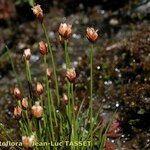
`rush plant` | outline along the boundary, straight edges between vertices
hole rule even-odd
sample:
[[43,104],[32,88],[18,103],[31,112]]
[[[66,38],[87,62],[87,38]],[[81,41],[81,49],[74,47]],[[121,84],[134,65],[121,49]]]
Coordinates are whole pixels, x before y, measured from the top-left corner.
[[[14,109],[14,116],[18,121],[20,129],[20,134],[22,137],[22,145],[20,149],[50,150],[68,150],[90,150],[95,148],[100,150],[104,149],[105,142],[107,137],[107,132],[109,128],[111,122],[106,126],[103,122],[100,116],[101,107],[98,112],[94,113],[93,108],[93,54],[94,44],[98,37],[97,29],[96,31],[94,28],[87,28],[86,32],[86,36],[90,43],[90,50],[89,52],[90,56],[89,60],[90,68],[90,82],[89,87],[90,91],[89,96],[89,104],[85,109],[84,104],[84,100],[78,105],[75,99],[75,87],[77,76],[75,68],[73,68],[72,62],[70,58],[69,53],[68,47],[70,38],[72,33],[72,25],[64,23],[61,23],[58,30],[59,36],[61,42],[64,47],[64,60],[66,65],[65,76],[66,85],[64,91],[63,95],[60,94],[57,74],[57,68],[55,64],[55,59],[52,48],[51,41],[48,36],[48,32],[44,23],[44,15],[40,5],[37,5],[32,8],[33,12],[38,20],[45,35],[45,39],[42,39],[39,43],[39,52],[43,58],[44,70],[45,75],[42,82],[37,82],[35,87],[33,89],[33,77],[31,73],[32,69],[30,65],[30,59],[32,55],[30,49],[25,49],[23,55],[25,66],[25,70],[26,80],[28,84],[29,93],[23,93],[23,87],[19,81],[17,86],[14,89],[13,94],[16,101],[16,105]],[[54,88],[51,84],[51,80],[55,81]],[[18,80],[18,76],[14,68],[14,70],[14,72]],[[51,67],[47,60],[51,60]],[[12,64],[13,68],[15,67],[12,62]],[[10,50],[7,48],[8,52]]]

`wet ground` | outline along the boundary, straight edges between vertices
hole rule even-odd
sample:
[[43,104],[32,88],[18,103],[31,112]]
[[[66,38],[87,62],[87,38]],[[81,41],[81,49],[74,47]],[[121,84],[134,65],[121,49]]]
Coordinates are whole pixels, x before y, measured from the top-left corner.
[[[78,7],[74,8],[67,0],[63,5],[58,3],[55,1],[52,7],[48,8],[48,4],[42,5],[46,11],[45,22],[48,26],[49,36],[52,40],[54,52],[56,59],[57,66],[59,67],[59,77],[63,76],[62,69],[65,65],[63,59],[63,49],[59,42],[57,30],[61,22],[67,22],[73,25],[73,34],[69,44],[69,52],[77,71],[78,77],[76,89],[79,99],[86,99],[89,76],[89,44],[85,36],[86,27],[92,26],[99,30],[100,37],[95,45],[94,58],[94,73],[95,109],[102,104],[103,110],[102,116],[106,119],[110,117],[115,110],[118,109],[118,118],[122,132],[122,134],[114,138],[110,138],[111,143],[115,143],[116,147],[122,150],[150,150],[150,123],[148,119],[150,112],[150,28],[149,19],[150,13],[150,2],[142,0],[140,1],[136,0],[127,2],[122,1],[115,7],[113,2],[108,5],[108,1],[91,5],[87,4],[77,3]],[[20,14],[18,16],[17,11],[21,12],[19,7],[14,14],[15,14],[11,19],[3,18],[0,21],[0,108],[1,112],[0,119],[3,124],[11,130],[7,131],[14,136],[14,132],[12,128],[16,128],[16,123],[13,119],[12,111],[15,103],[10,93],[12,89],[17,82],[14,76],[9,59],[5,52],[4,44],[7,44],[11,51],[10,51],[19,77],[22,82],[26,86],[24,79],[24,66],[22,56],[23,50],[28,47],[32,49],[33,56],[31,60],[32,72],[35,81],[42,75],[41,71],[42,67],[42,59],[38,52],[38,42],[44,38],[40,25],[34,20],[34,17],[30,11],[28,15]],[[24,10],[29,11],[29,7],[24,6]],[[59,84],[62,85],[64,81],[60,80]]]

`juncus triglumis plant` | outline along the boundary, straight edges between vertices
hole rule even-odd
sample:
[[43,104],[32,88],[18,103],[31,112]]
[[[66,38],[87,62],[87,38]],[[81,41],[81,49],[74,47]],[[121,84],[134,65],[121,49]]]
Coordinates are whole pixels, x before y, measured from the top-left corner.
[[[79,150],[93,149],[94,147],[98,148],[103,149],[106,138],[107,129],[102,125],[99,113],[95,115],[93,107],[94,96],[93,95],[93,55],[94,45],[98,38],[98,31],[91,27],[87,27],[85,36],[90,43],[90,59],[89,57],[90,75],[89,86],[87,90],[89,91],[89,95],[87,99],[88,103],[85,108],[84,104],[84,100],[78,100],[78,94],[76,91],[76,87],[78,83],[78,74],[72,64],[69,53],[69,46],[72,33],[73,32],[72,25],[65,23],[61,23],[58,29],[59,37],[63,42],[64,56],[64,61],[66,65],[64,77],[63,77],[65,85],[60,84],[58,81],[57,67],[55,62],[57,58],[54,57],[54,52],[52,49],[52,44],[49,37],[47,29],[44,23],[44,16],[43,11],[40,5],[37,5],[32,8],[34,14],[39,21],[43,30],[46,40],[41,40],[38,44],[39,53],[41,54],[40,56],[43,60],[44,66],[41,70],[44,75],[41,82],[37,82],[38,78],[36,76],[36,84],[34,87],[34,78],[32,74],[32,69],[30,63],[32,54],[30,49],[25,49],[23,53],[23,57],[25,61],[25,68],[26,80],[28,84],[29,93],[23,92],[22,94],[18,87],[14,88],[13,94],[17,101],[16,100],[17,105],[14,109],[14,115],[19,121],[23,147],[26,149],[31,148],[38,150],[42,149],[32,143],[35,142],[64,142],[59,146],[46,145],[43,149],[50,150],[64,149]],[[74,146],[75,143],[80,142],[90,141],[91,144],[86,147],[80,147],[77,143],[77,147]],[[73,142],[73,145],[66,145],[65,141]]]

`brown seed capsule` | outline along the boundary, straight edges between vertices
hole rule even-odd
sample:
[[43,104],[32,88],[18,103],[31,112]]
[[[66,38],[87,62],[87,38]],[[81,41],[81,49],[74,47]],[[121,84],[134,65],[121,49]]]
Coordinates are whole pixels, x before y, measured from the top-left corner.
[[37,94],[40,95],[42,94],[44,90],[43,85],[39,82],[37,82],[36,89]]
[[48,52],[48,48],[47,44],[43,41],[42,41],[40,42],[39,43],[39,51],[42,55],[46,55]]
[[89,28],[89,26],[86,30],[86,35],[87,39],[91,42],[95,42],[96,41],[98,37],[98,32],[97,34],[98,30],[93,29],[95,28]]
[[23,136],[22,139],[22,143],[23,147],[28,149],[28,148],[32,147],[35,141],[35,136],[33,135],[29,136]]
[[23,98],[21,103],[23,108],[26,109],[28,108],[28,98],[26,97],[27,98]]
[[14,108],[14,114],[15,118],[19,119],[21,116],[22,111],[21,107],[17,106]]
[[72,69],[68,69],[66,72],[66,76],[67,78],[70,82],[74,82],[74,81],[76,78],[76,73],[74,68],[70,68]]
[[64,23],[61,23],[59,27],[59,30],[58,31],[60,36],[64,38],[65,39],[67,39],[71,36],[72,32],[72,26],[68,24]]
[[68,97],[65,93],[63,94],[62,103],[63,105],[67,105],[68,103]]
[[30,60],[31,56],[31,50],[29,48],[24,50],[23,56],[26,60]]
[[36,118],[41,118],[43,114],[43,107],[41,106],[40,105],[38,101],[34,103],[36,104],[32,106],[32,115]]
[[20,88],[15,87],[13,91],[13,96],[14,94],[15,98],[19,100],[21,97],[21,93],[19,89]]
[[50,79],[52,74],[52,69],[51,68],[47,68],[46,72],[47,74],[48,79]]
[[37,19],[42,23],[44,18],[43,11],[41,8],[41,6],[37,4],[38,5],[35,5],[32,9],[33,12]]

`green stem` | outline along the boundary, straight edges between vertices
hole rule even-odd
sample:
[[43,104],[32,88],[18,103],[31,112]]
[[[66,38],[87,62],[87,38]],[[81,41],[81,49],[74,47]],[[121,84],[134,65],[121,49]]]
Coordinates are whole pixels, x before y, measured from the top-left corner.
[[90,54],[90,127],[91,139],[91,143],[93,139],[92,131],[93,125],[92,121],[93,113],[93,44],[91,45]]
[[48,33],[45,27],[44,23],[42,23],[42,28],[44,32],[48,46],[48,50],[49,49],[52,62],[52,65],[54,73],[54,77],[56,92],[57,100],[57,104],[59,107],[60,100],[59,95],[59,91],[57,78],[56,69],[55,65],[54,58],[52,50],[51,44],[49,40]]
[[25,60],[26,68],[27,79],[31,85],[32,82],[32,79],[31,75],[30,66],[29,60]]
[[33,101],[32,88],[32,79],[31,75],[30,66],[29,60],[26,60],[25,58],[25,70],[26,78],[28,82],[29,94],[30,92],[29,96],[30,94],[29,98],[30,97],[29,103],[29,107],[31,107],[33,103],[32,99]]
[[[71,135],[71,141],[75,141],[76,139],[76,122],[75,118],[74,105],[74,94],[73,87],[73,83],[70,83],[67,79],[67,86],[68,100],[69,102],[67,108],[68,109],[67,113],[68,113],[67,115],[69,116],[69,120],[71,123],[72,130]],[[68,42],[66,39],[64,42],[64,52],[65,56],[66,68],[67,69],[71,68],[71,64],[69,55],[68,50]],[[75,149],[73,146],[71,149]]]
[[[72,139],[74,131],[73,129],[72,131],[73,127],[72,129],[73,125],[73,121],[74,122],[72,117],[73,109],[73,105],[72,101],[69,100],[73,99],[72,96],[71,88],[71,84],[67,79],[67,91],[68,103],[66,111],[67,110],[67,112],[66,112],[70,123],[71,123],[71,129],[72,127],[71,131],[71,136],[70,134],[71,138]],[[70,57],[69,59],[68,48],[68,42],[66,39],[64,42],[64,53],[65,57],[66,69],[67,69],[71,68]],[[69,129],[69,126],[68,127]]]
[[73,136],[72,134],[73,138],[72,140],[77,141],[77,137],[76,124],[76,120],[74,108],[75,104],[74,100],[74,96],[73,83],[71,83],[71,95],[72,103],[72,107],[71,107],[73,115],[72,118],[72,126]]
[[71,64],[68,51],[68,41],[67,40],[63,41],[66,43],[64,43],[65,45],[65,49],[64,47],[65,53],[66,66],[67,70],[69,68],[71,68]]
[[56,117],[56,113],[54,105],[52,101],[51,88],[50,90],[49,83],[46,69],[48,68],[47,59],[46,61],[46,56],[45,54],[44,58],[45,72],[46,84],[48,101],[47,99],[47,105],[46,110],[47,108],[47,113],[50,115],[48,119],[47,117],[47,122],[51,121],[50,122],[50,128],[53,142],[54,140],[55,142],[54,130],[54,126],[52,120],[52,113],[53,111],[54,119],[56,126],[58,126]]
[[[21,124],[23,125],[20,127],[27,129],[25,130],[28,135],[32,133],[32,128],[30,120],[28,114],[26,110],[25,110],[23,111],[22,112],[22,117],[20,121],[20,125]],[[21,107],[21,101],[17,101],[19,107]]]
[[31,134],[32,132],[32,127],[31,122],[28,115],[27,111],[25,109],[25,114],[27,119],[28,125],[28,127]]
[[[58,125],[56,116],[56,112],[52,97],[51,90],[49,84],[47,73],[47,70],[46,73],[46,85],[47,89],[48,103],[48,110],[49,108],[48,112],[52,112],[50,111],[52,110],[54,116],[54,120],[57,127]],[[48,67],[47,60],[46,61],[46,56],[44,56],[44,57],[45,71]]]
[[71,111],[72,113],[71,109],[72,110],[71,106],[70,97],[71,99],[70,88],[71,85],[69,81],[67,79],[67,93],[68,101],[67,110],[67,114],[69,118],[70,122],[71,120]]

